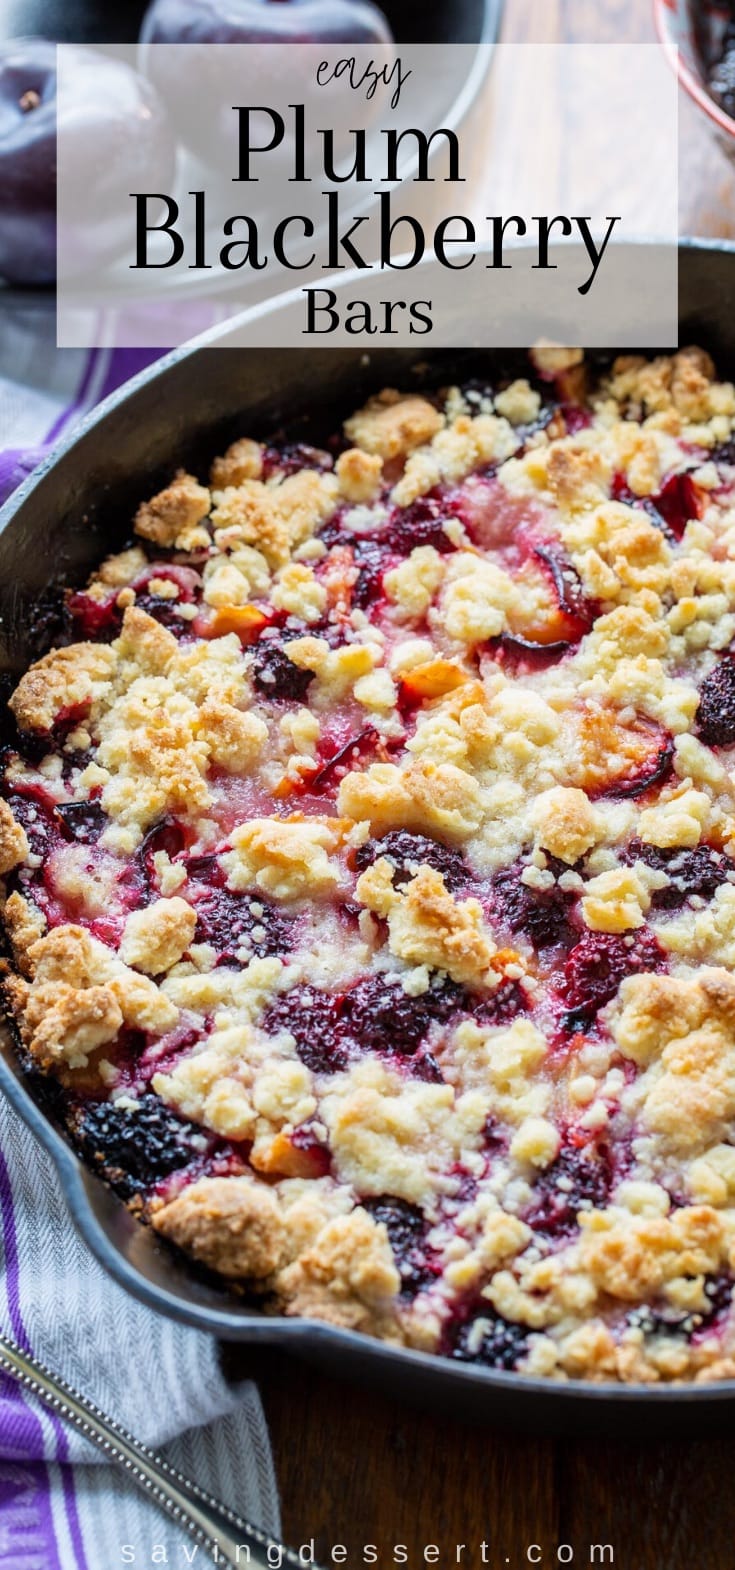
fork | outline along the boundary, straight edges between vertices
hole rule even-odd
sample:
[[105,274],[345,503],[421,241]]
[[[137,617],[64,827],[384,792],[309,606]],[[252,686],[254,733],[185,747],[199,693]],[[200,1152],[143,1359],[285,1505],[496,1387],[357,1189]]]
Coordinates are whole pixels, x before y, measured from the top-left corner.
[[215,1564],[241,1567],[247,1564],[257,1570],[271,1570],[273,1564],[303,1570],[303,1562],[296,1553],[241,1518],[161,1458],[40,1361],[0,1331],[0,1368],[97,1446],[182,1529],[213,1556]]

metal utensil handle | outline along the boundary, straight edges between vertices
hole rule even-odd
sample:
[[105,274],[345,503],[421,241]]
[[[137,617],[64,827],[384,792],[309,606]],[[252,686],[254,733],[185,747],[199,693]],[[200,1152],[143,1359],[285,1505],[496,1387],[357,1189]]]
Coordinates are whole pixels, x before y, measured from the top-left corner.
[[0,1367],[77,1429],[123,1469],[134,1483],[203,1547],[212,1553],[215,1564],[270,1570],[266,1553],[269,1546],[275,1549],[282,1565],[303,1568],[303,1563],[295,1553],[239,1517],[163,1460],[37,1359],[28,1355],[8,1337],[0,1334]]

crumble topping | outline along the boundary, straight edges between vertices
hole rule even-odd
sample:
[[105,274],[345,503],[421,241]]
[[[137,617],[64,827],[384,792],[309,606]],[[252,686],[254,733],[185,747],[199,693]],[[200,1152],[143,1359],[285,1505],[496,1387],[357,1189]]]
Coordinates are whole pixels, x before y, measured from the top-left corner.
[[286,1231],[276,1197],[247,1177],[200,1179],[155,1213],[154,1224],[159,1233],[174,1240],[208,1267],[226,1276],[251,1278],[257,1280],[269,1277],[276,1269],[286,1249]]
[[402,395],[395,390],[387,389],[368,402],[365,407],[345,422],[345,434],[358,450],[388,460],[404,457],[417,448],[426,446],[444,429],[445,421],[440,411],[424,398],[412,395]]
[[29,851],[27,836],[21,825],[17,823],[7,803],[0,798],[0,876],[10,872],[21,862],[27,858]]
[[196,911],[182,897],[160,898],[148,907],[132,911],[125,922],[119,948],[119,956],[126,964],[153,976],[169,971],[190,948],[195,936],[197,921]]
[[140,507],[135,517],[135,530],[142,537],[164,547],[176,546],[182,550],[193,549],[207,540],[206,531],[196,528],[209,513],[211,504],[210,491],[199,484],[195,478],[180,469],[171,485]]
[[241,436],[201,479],[181,469],[132,519],[134,539],[66,600],[66,635],[22,677],[11,700],[0,774],[0,904],[11,955],[3,985],[24,1060],[55,1079],[62,1118],[77,1148],[161,1237],[269,1312],[304,1315],[468,1362],[551,1377],[652,1381],[735,1377],[735,468],[735,392],[698,348],[652,359],[623,356],[595,378],[580,352],[540,346],[526,376],[417,394],[388,390],[370,399],[326,448]]

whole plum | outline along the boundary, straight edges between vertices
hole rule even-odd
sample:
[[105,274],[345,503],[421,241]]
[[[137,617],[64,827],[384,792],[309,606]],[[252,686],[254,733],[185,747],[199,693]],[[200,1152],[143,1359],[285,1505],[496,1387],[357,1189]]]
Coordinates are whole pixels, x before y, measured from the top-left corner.
[[0,274],[13,284],[42,285],[53,282],[56,269],[56,46],[42,39],[0,48],[0,188],[3,192],[0,207]]
[[374,44],[391,42],[392,35],[384,14],[371,0],[153,0],[143,21],[140,41],[162,43],[284,43],[289,42]]
[[[301,60],[272,45],[331,46],[368,46],[384,53],[393,46],[392,34],[383,12],[370,0],[152,0],[142,25],[140,63],[165,104],[182,143],[210,167],[231,168],[236,155],[236,125],[232,110],[256,84],[260,102],[285,112],[296,79],[307,105],[318,97]],[[200,48],[185,59],[183,50],[151,47],[160,45],[253,46],[245,67],[239,50]],[[329,115],[333,89],[319,89],[319,107]],[[259,135],[266,141],[271,123],[266,120]],[[280,165],[270,162],[271,175]]]
[[[0,277],[15,285],[32,286],[53,284],[56,274],[57,208],[57,133],[63,147],[66,173],[65,214],[67,220],[65,259],[69,274],[88,271],[116,257],[129,230],[129,214],[121,208],[120,196],[144,178],[147,188],[167,188],[175,166],[175,140],[153,87],[125,62],[91,49],[65,46],[65,90],[60,108],[56,45],[45,40],[33,39],[0,45]],[[94,224],[87,220],[93,210]]]

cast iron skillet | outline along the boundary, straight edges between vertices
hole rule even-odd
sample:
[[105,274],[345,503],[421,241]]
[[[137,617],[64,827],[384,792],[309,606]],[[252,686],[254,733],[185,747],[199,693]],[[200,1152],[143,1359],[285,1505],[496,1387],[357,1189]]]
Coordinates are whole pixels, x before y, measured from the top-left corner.
[[[342,416],[383,385],[411,386],[499,373],[498,357],[487,351],[423,351],[393,350],[298,348],[269,352],[217,348],[227,333],[220,328],[201,346],[178,350],[112,395],[0,511],[0,670],[18,671],[40,652],[32,633],[31,608],[51,580],[79,583],[102,556],[125,541],[135,505],[184,462],[195,469],[240,433],[265,436],[284,424],[316,443],[337,427]],[[735,1406],[735,1381],[665,1388],[549,1383],[392,1347],[357,1334],[307,1320],[264,1317],[199,1278],[185,1263],[166,1250],[83,1165],[32,1098],[6,1033],[0,1052],[0,1087],[53,1158],[73,1219],[100,1262],[125,1287],[155,1309],[232,1341],[273,1344],[422,1402],[507,1424],[573,1430],[687,1429],[730,1422]],[[683,244],[680,254],[680,343],[696,342],[713,351],[722,374],[735,372],[735,248],[707,242]],[[333,287],[350,290],[350,280],[344,278]],[[265,309],[289,309],[276,301]]]

